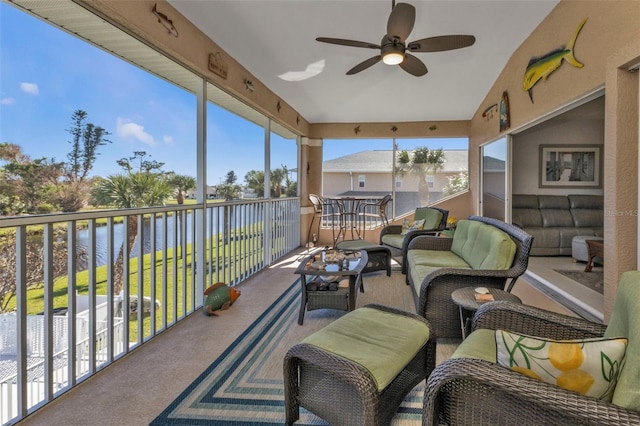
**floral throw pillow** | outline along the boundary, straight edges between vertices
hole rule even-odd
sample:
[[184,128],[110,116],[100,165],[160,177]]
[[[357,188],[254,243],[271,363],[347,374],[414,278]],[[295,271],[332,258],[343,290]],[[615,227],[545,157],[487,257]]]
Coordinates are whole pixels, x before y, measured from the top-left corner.
[[622,367],[628,341],[626,338],[605,339],[601,338],[578,340],[549,340],[512,333],[501,330],[495,330],[498,364],[530,377],[570,390],[606,401],[611,401],[619,373]]
[[406,235],[409,231],[418,230],[422,230],[424,226],[425,220],[419,220],[411,221],[411,222],[407,219],[406,218],[403,222],[401,235]]

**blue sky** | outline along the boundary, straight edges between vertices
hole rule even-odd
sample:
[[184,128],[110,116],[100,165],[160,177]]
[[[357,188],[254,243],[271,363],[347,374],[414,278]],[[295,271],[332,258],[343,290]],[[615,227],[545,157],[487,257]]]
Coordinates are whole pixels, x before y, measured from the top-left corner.
[[[123,61],[38,19],[34,18],[3,2],[0,7],[0,141],[20,144],[24,153],[34,158],[46,157],[65,162],[71,136],[66,129],[72,128],[72,113],[80,108],[88,113],[88,121],[112,133],[107,137],[112,143],[102,147],[91,175],[104,176],[122,171],[115,161],[132,155],[134,151],[146,151],[152,160],[165,163],[164,170],[195,176],[196,144],[196,101],[195,96]],[[209,103],[207,118],[208,131],[207,184],[217,184],[229,170],[234,170],[241,183],[247,171],[263,169],[262,129]],[[369,140],[326,141],[324,155],[325,160],[368,149],[391,149],[391,140]],[[295,142],[276,138],[272,140],[272,169],[285,165],[291,169],[296,168]],[[400,147],[405,149],[424,144],[434,148],[467,149],[467,139],[432,140],[398,140]]]

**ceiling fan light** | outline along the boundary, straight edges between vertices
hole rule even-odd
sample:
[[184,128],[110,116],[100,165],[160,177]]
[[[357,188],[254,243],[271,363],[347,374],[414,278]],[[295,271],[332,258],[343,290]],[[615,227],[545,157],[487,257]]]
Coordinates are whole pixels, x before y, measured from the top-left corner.
[[399,52],[388,52],[383,56],[382,60],[385,64],[390,65],[396,65],[402,63],[404,59],[404,54]]

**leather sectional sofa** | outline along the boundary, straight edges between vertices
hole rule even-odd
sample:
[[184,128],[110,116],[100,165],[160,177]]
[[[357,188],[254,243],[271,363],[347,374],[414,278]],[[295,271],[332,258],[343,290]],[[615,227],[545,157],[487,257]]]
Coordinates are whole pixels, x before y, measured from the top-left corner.
[[533,237],[533,244],[530,255],[537,256],[572,255],[572,238],[580,235],[603,237],[604,211],[604,197],[600,195],[552,195],[514,194],[512,198],[512,223],[524,230]]

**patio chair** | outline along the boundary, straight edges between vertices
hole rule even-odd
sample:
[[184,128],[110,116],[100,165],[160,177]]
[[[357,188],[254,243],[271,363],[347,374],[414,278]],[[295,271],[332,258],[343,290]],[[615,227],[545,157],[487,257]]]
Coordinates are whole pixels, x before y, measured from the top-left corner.
[[[466,425],[490,424],[495,425],[530,424],[566,425],[570,424],[617,425],[640,424],[640,393],[638,389],[640,372],[640,271],[623,272],[608,326],[523,305],[506,302],[490,302],[478,309],[472,323],[473,332],[458,348],[451,358],[440,364],[429,377],[424,399],[423,425],[447,424]],[[622,338],[628,339],[624,358],[616,360],[603,356],[604,351],[596,351],[595,369],[586,372],[609,383],[606,398],[602,399],[562,388],[554,384],[533,378],[497,363],[496,329],[540,338],[558,340],[599,338],[612,339],[614,344]],[[571,368],[587,369],[587,361],[582,361]],[[614,377],[617,371],[617,385]],[[559,365],[557,357],[554,365]]]
[[374,222],[377,226],[378,220],[384,227],[389,226],[388,217],[386,213],[387,206],[392,198],[391,194],[388,194],[375,202],[364,202],[359,205],[360,212],[359,213],[359,217],[363,222],[363,239],[367,226],[367,221]]
[[413,225],[418,221],[424,221],[420,228],[411,229],[411,223],[407,223],[408,226],[402,225],[389,225],[382,229],[380,236],[380,244],[396,250],[400,250],[402,255],[402,273],[406,275],[407,267],[406,260],[407,248],[412,239],[421,235],[434,235],[438,232],[445,229],[449,212],[443,209],[434,207],[419,207],[414,211]]
[[[327,202],[321,197],[315,194],[309,194],[308,198],[312,205],[314,210],[312,219],[308,231],[307,240],[308,248],[310,248],[311,236],[314,223],[317,220],[316,238],[319,238],[320,228],[323,220],[327,219],[331,219],[332,226],[332,239],[335,243],[335,220],[340,218],[339,217],[338,213],[334,211],[334,207],[332,203]],[[326,212],[325,211],[325,206],[327,207]],[[318,240],[314,240],[315,243]]]

